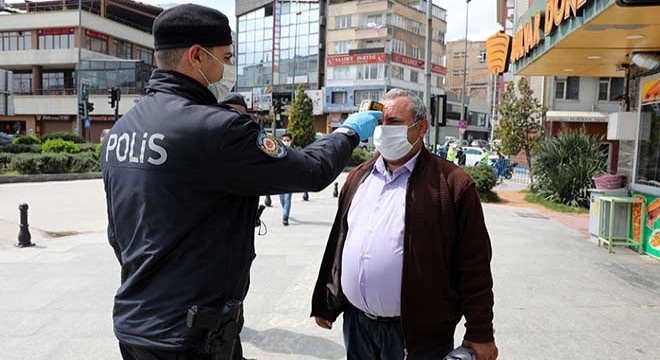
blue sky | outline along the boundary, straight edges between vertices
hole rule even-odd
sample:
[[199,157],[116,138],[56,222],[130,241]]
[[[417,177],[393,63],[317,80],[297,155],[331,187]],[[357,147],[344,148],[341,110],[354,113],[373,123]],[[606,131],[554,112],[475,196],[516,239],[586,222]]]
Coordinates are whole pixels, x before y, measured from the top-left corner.
[[[471,40],[484,40],[498,30],[499,26],[496,21],[496,0],[471,0],[470,4],[468,38]],[[459,0],[433,0],[434,4],[438,5],[448,10],[448,27],[446,40],[450,41],[463,38],[465,31],[465,1]],[[235,21],[235,0],[194,0],[190,1],[166,0],[142,0],[142,2],[156,5],[165,6],[169,4],[184,3],[193,3],[216,8],[223,12],[233,21]]]

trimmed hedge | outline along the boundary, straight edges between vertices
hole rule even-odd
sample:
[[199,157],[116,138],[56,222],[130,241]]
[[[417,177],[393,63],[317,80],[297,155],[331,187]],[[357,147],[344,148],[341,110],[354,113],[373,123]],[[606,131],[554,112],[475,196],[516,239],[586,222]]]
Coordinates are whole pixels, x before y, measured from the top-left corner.
[[98,144],[89,143],[86,143],[82,144],[77,144],[79,148],[81,153],[88,152],[95,152]]
[[8,144],[6,145],[0,145],[0,153],[10,153],[14,154],[25,153],[42,153],[42,146],[37,144],[32,145],[16,144]]
[[361,147],[357,147],[353,150],[352,155],[352,164],[353,166],[357,166],[366,161],[370,159],[371,159],[372,155],[369,151]]
[[83,138],[73,133],[65,132],[52,132],[54,133],[49,133],[41,136],[41,140],[44,144],[47,140],[52,139],[61,139],[66,141],[70,141],[79,144],[81,144],[87,142]]
[[[7,168],[10,171],[16,171],[21,174],[50,174],[75,173],[96,172],[100,171],[100,164],[93,153],[88,152],[80,154],[56,153],[34,154],[27,153],[14,155],[10,153],[11,161]],[[3,154],[0,154],[0,161],[3,161]]]
[[47,174],[66,173],[67,171],[68,158],[66,154],[49,153],[47,154],[19,154],[14,157],[11,164],[11,169],[17,171],[22,174]]
[[39,138],[34,135],[25,135],[27,136],[22,136],[14,138],[12,142],[12,144],[25,145],[29,145],[40,144],[41,142]]
[[62,139],[48,139],[43,143],[42,148],[42,153],[79,153],[80,149],[78,145],[71,141],[66,141]]
[[10,166],[12,160],[15,155],[10,153],[0,153],[0,172],[6,171],[9,170]]

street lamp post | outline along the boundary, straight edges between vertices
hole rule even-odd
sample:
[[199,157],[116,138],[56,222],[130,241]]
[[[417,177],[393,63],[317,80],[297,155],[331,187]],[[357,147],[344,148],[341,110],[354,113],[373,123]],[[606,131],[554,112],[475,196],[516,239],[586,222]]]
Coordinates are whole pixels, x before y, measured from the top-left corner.
[[291,104],[293,104],[293,100],[295,96],[296,88],[296,78],[297,56],[297,49],[298,27],[298,21],[299,17],[302,13],[303,12],[299,10],[300,8],[299,4],[297,1],[299,11],[296,12],[296,20],[294,34],[294,50],[293,55],[294,59],[293,64],[293,70],[292,89]]
[[[82,33],[82,0],[78,0],[78,42],[77,63],[76,80],[78,105],[82,102],[81,64],[82,50],[81,51],[83,38]],[[82,135],[82,121],[80,111],[77,111],[76,124],[76,134],[80,136]]]
[[[468,35],[468,28],[469,2],[472,0],[466,0],[466,13],[465,36],[464,58],[463,79],[463,88],[461,96],[461,110],[463,114],[462,119],[467,123],[468,110],[467,112],[465,101],[466,92],[467,74],[467,69]],[[461,137],[463,139],[465,134],[464,132]]]

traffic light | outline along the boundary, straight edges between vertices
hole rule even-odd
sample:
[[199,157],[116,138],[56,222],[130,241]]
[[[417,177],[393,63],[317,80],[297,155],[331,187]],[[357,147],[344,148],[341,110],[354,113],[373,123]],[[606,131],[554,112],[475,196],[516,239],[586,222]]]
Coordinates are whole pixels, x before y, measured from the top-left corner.
[[110,100],[109,103],[111,108],[113,108],[116,106],[116,102],[114,88],[115,87],[108,89],[108,96]]
[[112,108],[113,108],[117,107],[120,100],[121,94],[121,92],[119,88],[113,87],[109,89],[108,90],[109,103],[111,107]]
[[90,102],[87,103],[87,109],[86,107],[87,113],[88,114],[94,111],[94,104]]
[[79,116],[84,118],[85,116],[85,104],[81,102],[79,103],[78,104],[78,114]]
[[282,104],[280,100],[276,99],[274,101],[273,99],[274,113],[275,114],[281,114],[282,110]]

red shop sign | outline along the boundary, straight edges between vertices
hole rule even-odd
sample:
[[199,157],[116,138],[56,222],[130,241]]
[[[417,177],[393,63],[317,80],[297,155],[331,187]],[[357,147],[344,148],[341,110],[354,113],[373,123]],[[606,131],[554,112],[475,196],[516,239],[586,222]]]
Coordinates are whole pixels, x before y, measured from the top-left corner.
[[442,75],[446,75],[447,73],[447,68],[443,66],[436,64],[432,64],[432,69],[431,69],[433,73],[437,73]]
[[85,32],[86,36],[92,38],[98,39],[101,40],[106,41],[108,40],[108,36],[105,35],[91,30],[87,30],[86,28]]
[[75,28],[48,28],[44,29],[40,29],[37,31],[38,35],[54,35],[69,34],[73,34],[75,30],[73,29]]
[[376,53],[372,54],[346,55],[332,56],[328,57],[328,66],[337,66],[346,65],[361,64],[382,63],[386,62],[387,58],[385,53]]
[[[392,61],[398,63],[409,66],[421,69],[425,69],[425,61],[423,60],[396,53],[392,53]],[[431,72],[436,73],[443,75],[446,75],[447,69],[443,66],[436,64],[432,64]]]

